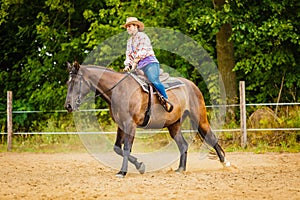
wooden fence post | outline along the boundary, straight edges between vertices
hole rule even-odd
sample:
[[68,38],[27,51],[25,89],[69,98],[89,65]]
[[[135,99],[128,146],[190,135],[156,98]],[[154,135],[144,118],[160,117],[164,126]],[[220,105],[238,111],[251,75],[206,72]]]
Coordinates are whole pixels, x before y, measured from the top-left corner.
[[244,149],[246,147],[247,143],[247,135],[246,118],[246,108],[245,91],[245,83],[244,81],[240,81],[239,87],[240,93],[240,114],[241,132],[241,145]]
[[12,144],[13,130],[12,125],[13,127],[12,122],[12,91],[7,91],[7,151],[11,151],[12,149]]

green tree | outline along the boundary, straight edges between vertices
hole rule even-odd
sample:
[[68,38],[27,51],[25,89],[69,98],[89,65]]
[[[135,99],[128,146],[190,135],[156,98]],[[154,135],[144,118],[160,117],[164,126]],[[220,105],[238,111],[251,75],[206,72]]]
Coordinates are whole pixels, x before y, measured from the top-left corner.
[[[82,61],[85,56],[86,49],[81,40],[81,34],[89,29],[90,23],[83,18],[83,12],[87,9],[94,9],[99,10],[103,4],[98,1],[90,1],[88,4],[80,1],[64,1],[60,0],[38,1],[7,1],[1,1],[1,38],[0,42],[2,46],[0,53],[1,58],[0,63],[1,69],[0,76],[2,80],[1,85],[0,110],[5,110],[6,104],[6,91],[11,90],[14,96],[14,110],[34,110],[47,111],[63,109],[63,105],[66,92],[66,87],[65,83],[67,79],[66,62],[75,60]],[[16,116],[15,120],[15,127],[24,126],[27,131],[33,122],[29,115],[25,114],[22,117]],[[5,126],[5,118],[2,118],[2,126]]]
[[[223,20],[225,21],[220,26],[219,31],[216,35],[216,42],[217,58],[218,68],[225,86],[226,96],[229,103],[236,103],[237,99],[237,92],[236,75],[233,69],[235,65],[234,54],[234,42],[230,39],[232,35],[232,26],[230,21]],[[226,15],[226,4],[225,0],[213,0],[214,6],[217,11],[222,13],[218,16],[222,22],[223,15]]]
[[[299,55],[299,21],[299,14],[300,4],[297,0],[287,1],[271,1],[267,0],[259,1],[242,1],[236,0],[214,1],[215,4],[224,3],[221,9],[214,9],[211,1],[207,0],[201,1],[189,1],[177,10],[175,16],[183,16],[183,21],[179,21],[180,26],[177,26],[180,30],[189,35],[201,44],[218,63],[220,72],[225,76],[224,80],[229,79],[234,82],[234,75],[225,75],[219,60],[216,60],[223,56],[218,53],[217,39],[223,27],[231,25],[232,32],[228,42],[233,43],[234,49],[234,60],[226,61],[231,63],[227,65],[232,67],[232,63],[235,63],[234,70],[237,75],[236,81],[245,80],[246,84],[247,102],[276,102],[279,96],[279,91],[283,82],[281,101],[290,102],[299,100]],[[230,27],[226,27],[230,31]],[[185,24],[184,19],[187,19]],[[230,84],[225,87],[230,87]]]
[[246,80],[247,100],[250,102],[276,102],[279,96],[281,85],[283,85],[281,101],[288,102],[295,102],[299,100],[300,68],[299,69],[300,32],[299,28],[300,24],[299,18],[300,2],[296,0],[271,1],[267,0],[261,1],[232,1],[228,9],[232,10],[233,28],[233,34],[232,38],[235,46],[235,55],[236,63],[235,70],[238,75],[238,80]]
[[[12,90],[14,95],[14,110],[61,110],[65,99],[66,89],[65,83],[68,76],[66,69],[66,61],[71,62],[75,60],[82,62],[94,48],[108,38],[125,31],[121,26],[129,16],[135,16],[144,22],[147,27],[159,27],[177,30],[189,36],[203,46],[218,66],[224,80],[228,97],[233,98],[236,88],[235,84],[242,79],[246,81],[247,102],[274,102],[278,101],[293,102],[299,101],[300,71],[300,39],[300,4],[298,0],[264,0],[260,1],[250,0],[241,1],[237,0],[193,0],[189,1],[175,0],[166,0],[160,1],[152,0],[134,1],[106,0],[102,1],[96,0],[83,1],[75,0],[48,0],[44,1],[32,0],[0,0],[0,46],[0,76],[1,80],[0,111],[5,112],[6,108],[6,91]],[[205,99],[209,100],[207,88],[200,75],[196,73],[191,65],[178,56],[162,50],[155,50],[162,64],[174,67],[178,72],[196,83],[204,93]],[[37,119],[22,113],[15,121],[19,127],[28,130]],[[123,56],[110,65],[119,71],[123,66]],[[1,130],[5,128],[5,114],[0,120]],[[220,49],[222,42],[229,48]],[[106,49],[104,54],[112,49]]]

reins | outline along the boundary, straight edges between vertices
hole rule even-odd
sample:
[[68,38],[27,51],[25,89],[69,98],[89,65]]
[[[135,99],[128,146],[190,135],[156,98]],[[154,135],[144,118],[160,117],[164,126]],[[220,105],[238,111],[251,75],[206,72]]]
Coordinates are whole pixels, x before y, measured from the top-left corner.
[[131,74],[131,72],[130,72],[125,75],[127,76],[125,76],[112,87],[105,92],[106,93],[112,90],[117,86]]

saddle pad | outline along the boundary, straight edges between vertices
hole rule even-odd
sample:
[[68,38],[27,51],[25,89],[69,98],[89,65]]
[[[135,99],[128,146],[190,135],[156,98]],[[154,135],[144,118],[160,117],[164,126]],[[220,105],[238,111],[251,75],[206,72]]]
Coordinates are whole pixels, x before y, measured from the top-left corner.
[[[162,83],[164,86],[167,92],[168,89],[169,90],[180,87],[186,85],[182,81],[178,79],[173,77],[169,77],[168,79],[162,81]],[[147,82],[150,82],[147,80],[145,80],[144,76],[139,76],[135,74],[131,73],[130,74],[140,85],[145,92],[149,93],[148,84]]]

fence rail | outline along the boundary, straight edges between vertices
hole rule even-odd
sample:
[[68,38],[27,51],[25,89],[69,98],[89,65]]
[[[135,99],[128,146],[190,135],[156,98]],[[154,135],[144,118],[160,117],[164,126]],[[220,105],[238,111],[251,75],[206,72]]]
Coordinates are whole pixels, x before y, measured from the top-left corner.
[[[247,103],[249,104],[245,103],[246,107],[249,106],[285,106],[300,105],[300,103]],[[51,110],[49,111],[12,111],[13,114],[17,114],[34,113],[67,113],[67,110]],[[224,107],[238,107],[241,105],[239,104],[230,104],[228,105],[206,105],[207,108]],[[110,110],[106,108],[104,109],[98,109],[80,110],[76,112],[91,112],[104,111],[108,111]],[[4,114],[8,113],[5,111],[1,111],[0,113]]]
[[[70,135],[74,134],[78,135],[93,134],[116,134],[116,131],[100,131],[98,132],[94,131],[92,132],[17,132],[13,134],[16,135],[44,135],[42,134],[49,135]],[[247,132],[264,131],[300,131],[300,128],[250,128],[245,130],[247,130]],[[212,129],[213,132],[239,132],[242,130],[239,128],[235,128],[237,129]],[[152,130],[142,131],[138,130],[137,133],[146,133],[150,134],[155,133],[168,133],[168,131],[166,130]],[[182,130],[183,133],[197,132],[197,130]],[[5,132],[1,132],[0,135],[4,135],[8,133]]]

